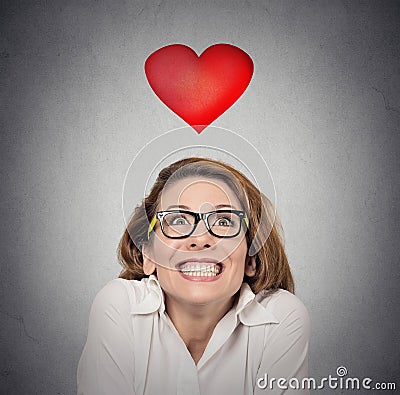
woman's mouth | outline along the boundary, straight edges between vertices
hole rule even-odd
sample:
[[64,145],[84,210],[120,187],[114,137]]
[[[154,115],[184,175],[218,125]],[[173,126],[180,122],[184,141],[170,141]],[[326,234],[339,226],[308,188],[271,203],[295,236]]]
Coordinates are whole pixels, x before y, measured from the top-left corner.
[[206,261],[208,262],[192,261],[187,261],[178,265],[178,270],[181,275],[185,278],[189,280],[196,281],[212,281],[217,279],[222,273],[224,268],[222,264],[218,262],[214,262]]

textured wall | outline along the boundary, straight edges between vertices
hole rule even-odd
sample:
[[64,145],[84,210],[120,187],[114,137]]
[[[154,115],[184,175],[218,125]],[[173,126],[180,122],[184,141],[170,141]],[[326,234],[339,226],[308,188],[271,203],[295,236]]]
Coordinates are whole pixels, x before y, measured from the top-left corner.
[[121,209],[121,196],[124,177],[132,158],[151,138],[185,124],[156,98],[144,79],[143,64],[150,52],[170,43],[185,43],[199,53],[214,43],[229,42],[249,52],[255,63],[255,73],[249,89],[239,101],[213,124],[233,130],[257,146],[269,165],[277,189],[277,208],[286,233],[286,244],[299,295],[309,310],[312,321],[312,338],[310,348],[310,376],[318,378],[334,374],[338,365],[346,365],[350,376],[368,376],[378,381],[399,381],[400,317],[399,273],[398,268],[399,216],[400,27],[400,3],[396,1],[174,1],[29,1],[2,0],[0,4],[1,193],[1,341],[0,392],[6,394],[74,394],[77,363],[85,341],[89,309],[95,293],[110,279],[119,274],[115,250],[124,225]]

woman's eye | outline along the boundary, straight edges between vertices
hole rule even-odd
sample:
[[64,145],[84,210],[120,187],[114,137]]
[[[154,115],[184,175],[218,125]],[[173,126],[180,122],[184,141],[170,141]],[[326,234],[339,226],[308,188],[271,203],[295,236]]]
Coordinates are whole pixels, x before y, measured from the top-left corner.
[[220,218],[216,221],[216,225],[221,226],[231,226],[233,225],[233,221],[231,219],[227,218]]
[[172,219],[171,224],[174,225],[183,225],[188,224],[188,220],[187,222],[186,218],[182,217],[176,217]]

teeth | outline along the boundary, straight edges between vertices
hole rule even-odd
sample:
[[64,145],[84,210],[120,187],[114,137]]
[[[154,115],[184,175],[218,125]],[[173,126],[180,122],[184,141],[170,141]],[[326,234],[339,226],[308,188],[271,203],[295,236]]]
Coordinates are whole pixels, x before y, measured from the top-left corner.
[[186,275],[193,276],[201,276],[208,277],[217,276],[220,272],[220,267],[216,265],[212,264],[203,265],[199,264],[190,263],[186,263],[180,270]]

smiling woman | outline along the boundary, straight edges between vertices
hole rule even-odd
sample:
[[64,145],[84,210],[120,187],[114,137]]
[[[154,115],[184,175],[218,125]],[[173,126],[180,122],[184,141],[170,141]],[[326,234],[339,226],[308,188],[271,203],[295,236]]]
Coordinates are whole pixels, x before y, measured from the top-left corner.
[[[257,383],[267,375],[269,379],[301,380],[306,377],[308,364],[309,318],[306,308],[294,294],[293,281],[280,234],[280,228],[271,203],[244,175],[227,164],[206,158],[187,158],[174,163],[161,171],[150,193],[136,209],[123,235],[118,248],[119,259],[124,268],[119,278],[110,281],[96,296],[90,314],[88,336],[78,367],[78,394],[216,394],[260,394],[266,392],[265,385],[261,388]],[[277,387],[268,389],[268,393],[308,393],[307,390],[284,389]],[[256,254],[250,254],[250,245],[256,245]]]

